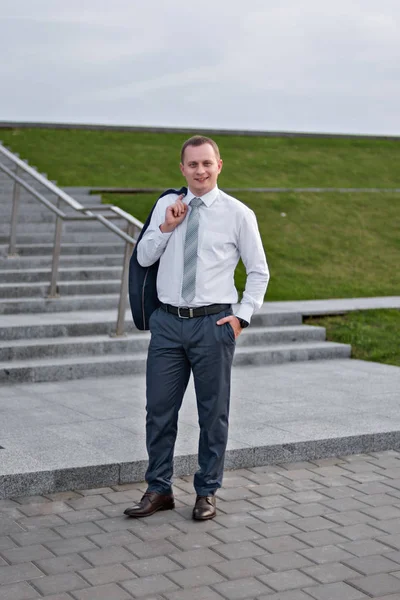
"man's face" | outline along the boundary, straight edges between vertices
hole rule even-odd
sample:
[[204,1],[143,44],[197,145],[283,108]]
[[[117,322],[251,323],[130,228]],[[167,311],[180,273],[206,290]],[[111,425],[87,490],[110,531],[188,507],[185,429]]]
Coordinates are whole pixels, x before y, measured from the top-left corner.
[[185,150],[183,162],[180,165],[181,172],[185,178],[190,189],[196,196],[201,196],[207,193],[213,189],[217,182],[218,176],[222,168],[222,160],[217,158],[214,150],[210,144],[206,143],[199,146],[188,146]]

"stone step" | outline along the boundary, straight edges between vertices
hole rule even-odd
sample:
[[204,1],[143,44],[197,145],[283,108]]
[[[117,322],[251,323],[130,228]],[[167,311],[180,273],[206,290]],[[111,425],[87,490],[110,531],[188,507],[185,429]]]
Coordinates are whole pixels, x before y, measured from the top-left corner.
[[[66,233],[80,233],[84,234],[89,233],[109,233],[115,237],[117,237],[101,223],[93,220],[94,221],[64,221],[63,230],[63,235]],[[52,233],[54,236],[54,225],[49,226],[48,222],[42,223],[18,223],[17,228],[17,235],[24,234],[28,234],[32,235],[38,233]],[[0,235],[9,237],[10,233],[10,220],[0,223]],[[122,229],[126,229],[126,223],[124,219],[113,219],[113,223]]]
[[[0,158],[0,162],[6,166],[10,170],[14,173],[16,172],[16,169],[18,169],[18,175],[25,179],[31,179],[39,183],[35,176],[39,175],[48,180],[48,177],[46,173],[42,172],[35,166],[30,164],[28,160],[22,159],[23,164],[28,167],[34,171],[34,175],[19,166],[15,165],[15,163],[11,161],[6,162],[4,157],[1,153]],[[6,179],[9,179],[9,177],[5,172],[1,171],[1,176]]]
[[49,359],[41,361],[16,361],[12,363],[0,363],[0,384],[13,384],[27,382],[45,382],[81,379],[92,376],[117,376],[122,375],[144,373],[147,357],[145,352],[134,356],[119,355],[107,357],[79,357],[75,359]]
[[[102,194],[96,193],[91,193],[91,188],[81,187],[57,186],[57,182],[54,180],[51,182],[60,189],[69,195],[73,197],[76,195],[79,195],[83,197],[99,196]],[[28,175],[25,177],[23,177],[24,181],[37,185],[43,188],[44,192],[48,194],[54,193],[47,189],[43,184],[38,182],[34,177]],[[13,186],[13,181],[4,173],[0,171],[0,185],[8,184]]]
[[68,188],[63,187],[62,190],[73,198],[83,202],[91,202],[101,204],[102,200],[102,195],[94,193],[92,194],[86,192],[80,188],[76,188],[76,191],[74,191],[74,188]]
[[[55,313],[24,314],[0,316],[0,341],[15,340],[87,336],[100,335],[109,335],[115,332],[117,317],[117,304],[111,310],[105,311],[77,312],[72,311],[65,313],[61,312]],[[270,332],[275,327],[284,326],[301,326],[302,320],[300,313],[281,312],[258,314],[253,316],[251,328],[247,331],[253,332],[255,328],[268,327]],[[125,332],[128,334],[139,333],[134,325],[129,307],[125,319]]]
[[[96,220],[91,221],[76,221],[64,222],[64,231],[79,232],[105,231],[109,231],[103,224]],[[121,218],[122,219],[112,219],[112,223],[116,225],[121,229],[125,231],[127,224],[125,219]],[[119,238],[114,234],[115,239]],[[104,216],[108,216],[107,215],[103,213]]]
[[60,312],[83,310],[81,311],[104,310],[115,310],[118,305],[119,298],[119,294],[102,294],[101,296],[93,295],[66,296],[53,299],[45,298],[29,298],[7,299],[0,299],[0,315],[10,315],[14,314]]
[[[134,354],[118,354],[110,356],[77,357],[76,359],[51,359],[5,362],[0,362],[0,383],[9,384],[24,382],[56,381],[76,379],[81,379],[86,377],[127,375],[145,372],[147,354],[145,352]],[[276,364],[295,361],[322,360],[340,358],[348,358],[351,353],[351,347],[347,345],[324,342],[313,342],[311,343],[286,344],[252,347],[237,347],[234,359],[234,366]]]
[[288,362],[292,362],[314,360],[324,360],[350,358],[351,354],[351,345],[342,344],[324,341],[314,341],[316,342],[293,344],[279,344],[255,348],[251,347],[242,347],[235,353],[234,366],[278,364]]
[[[20,200],[18,218],[25,214],[31,217],[38,213],[42,215],[47,213],[51,210],[38,200],[25,198],[21,195]],[[0,196],[0,215],[1,219],[7,218],[7,217],[11,212],[13,207],[12,196],[8,196],[10,197]],[[78,198],[74,198],[81,206],[86,208],[89,210],[95,207],[102,206],[102,203],[98,201],[89,202]],[[65,203],[61,203],[59,207],[63,212],[75,212],[75,209],[71,209],[69,205]],[[47,199],[51,205],[57,207],[57,203],[54,197],[50,197],[45,199]]]
[[[68,313],[24,314],[0,316],[0,341],[22,340],[40,340],[44,338],[60,338],[102,335],[110,335],[115,334],[117,318],[117,306],[113,310],[105,311],[96,311],[95,315],[86,311],[78,313],[73,311]],[[138,333],[129,310],[125,318],[125,334],[131,334]]]
[[[93,232],[84,231],[76,232],[63,232],[62,237],[62,241],[65,243],[76,243],[80,242],[89,243],[112,243],[114,239],[119,239],[117,235],[103,226],[101,231]],[[38,244],[49,244],[53,242],[54,238],[54,232],[49,232],[27,233],[29,234],[20,233],[17,228],[16,241],[17,245]],[[0,233],[0,244],[5,244],[9,243],[9,235],[4,235]]]
[[[44,221],[49,223],[55,221],[55,215],[49,208],[38,207],[40,208],[25,210],[22,207],[19,211],[17,225],[23,225],[27,223],[40,223]],[[12,208],[10,205],[0,209],[0,222],[4,224],[10,223]],[[79,213],[69,207],[61,207],[61,209],[66,216],[73,217],[79,216]],[[90,210],[91,206],[86,207]],[[86,223],[83,220],[82,223]]]
[[310,326],[309,325],[265,327],[257,327],[253,325],[242,332],[237,343],[238,348],[258,346],[265,346],[281,344],[301,343],[315,341],[324,341],[326,338],[326,331],[324,327]]
[[[10,159],[6,156],[2,154],[0,154],[0,163],[4,165],[8,168],[12,168],[15,166],[15,162]],[[24,159],[19,159],[27,165],[29,165],[28,160]],[[1,138],[0,140],[0,144],[4,147],[10,151],[8,147],[3,144]],[[18,158],[20,157],[19,153],[13,153],[13,157],[14,156]],[[31,169],[37,170],[35,166],[30,165]]]
[[[104,225],[98,221],[92,220],[94,221],[65,221],[63,227],[63,233],[69,232],[74,233],[83,232],[81,233],[109,232]],[[49,224],[41,222],[32,223],[31,221],[26,223],[18,223],[17,228],[17,234],[49,233]],[[10,220],[6,222],[0,222],[0,234],[9,236],[10,232]],[[122,219],[114,220],[113,218],[113,223],[116,223],[120,228],[124,228],[126,222]],[[54,233],[54,227],[51,231]]]
[[[100,205],[102,202],[102,196],[97,194],[90,195],[80,194],[75,194],[73,195],[69,194],[71,197],[84,205],[90,204],[91,205]],[[20,204],[34,210],[35,207],[41,207],[40,202],[36,199],[25,189],[21,188],[20,193]],[[11,185],[7,189],[0,187],[0,207],[4,208],[10,204],[12,204],[12,197],[13,185]],[[44,187],[43,190],[38,190],[45,198],[55,203],[57,196],[53,192],[49,192]],[[61,206],[66,205],[62,200]]]
[[[39,185],[40,183],[35,176],[40,175],[46,179],[47,179],[47,175],[45,173],[41,173],[33,167],[29,167],[34,169],[35,177],[29,173],[24,170],[20,169],[16,170],[15,165],[10,163],[6,164],[0,154],[0,164],[10,170],[14,176],[17,172],[18,177],[26,181],[33,182]],[[4,171],[0,169],[0,184],[7,184],[13,181],[12,177],[11,177]]]
[[[20,202],[19,206],[31,211],[38,209],[43,209],[44,207],[39,200],[28,191],[21,188],[20,193]],[[4,210],[13,204],[13,189],[11,186],[9,190],[0,190],[0,209]],[[77,196],[72,198],[85,206],[88,204],[92,205],[100,205],[102,202],[101,197],[97,196]],[[53,193],[45,192],[47,191],[37,190],[40,194],[42,196],[51,203],[55,205],[57,204],[57,196]],[[66,202],[60,201],[61,208],[69,206]]]
[[[58,292],[61,297],[72,295],[72,296],[94,294],[99,295],[116,293],[119,291],[121,282],[117,279],[113,280],[91,281],[71,281],[58,283]],[[22,283],[0,283],[0,298],[4,299],[23,298],[44,298],[48,295],[49,282],[45,281],[41,281],[28,284]]]
[[137,333],[134,335],[119,337],[112,337],[105,335],[81,336],[74,338],[67,337],[63,338],[43,338],[39,340],[20,340],[4,342],[0,342],[0,362],[10,361],[37,360],[48,358],[53,359],[83,356],[87,357],[92,356],[100,356],[120,354],[134,354],[147,351],[150,335],[147,333]]
[[[59,268],[59,282],[72,281],[95,281],[107,279],[111,279],[120,280],[122,270],[121,266],[112,267],[101,266],[86,268],[82,266],[78,266],[74,268]],[[49,281],[51,274],[51,269],[34,269],[2,270],[0,267],[0,282],[5,283],[16,283],[25,284]]]
[[[29,201],[21,197],[19,207],[18,222],[19,222],[23,215],[33,218],[36,214],[44,215],[50,213],[50,209],[48,208],[38,200],[33,200]],[[0,203],[0,219],[2,220],[8,217],[11,213],[13,204],[11,195],[9,198],[4,198]],[[91,202],[83,201],[77,198],[75,199],[85,208],[90,209],[97,207],[102,206],[102,203],[97,201]],[[67,203],[61,203],[59,207],[64,213],[76,214],[76,211],[70,207]],[[54,198],[46,198],[50,201],[51,205],[57,207],[57,203]]]
[[[43,223],[41,222],[51,223],[55,222],[55,215],[50,210],[42,211],[36,211],[32,214],[28,214],[21,211],[18,216],[18,224],[29,223]],[[6,212],[6,210],[0,213],[0,222],[6,223],[10,223],[11,215],[11,207]]]
[[[14,171],[17,167],[14,161],[10,159],[1,153],[0,156],[0,163],[6,166],[9,170]],[[20,159],[25,166],[27,166],[35,172],[35,173],[40,174],[46,177],[45,173],[40,173],[37,167],[33,165],[31,165],[27,159]],[[18,166],[20,173],[27,177],[33,177],[29,173],[24,170],[22,170],[20,166]],[[3,172],[1,172],[2,177],[9,177]],[[13,153],[18,159],[20,154]],[[1,145],[1,139],[0,142]]]
[[[99,255],[108,254],[122,254],[125,242],[115,234],[115,243],[109,244],[101,243],[87,243],[83,244],[63,243],[61,245],[61,255],[77,255],[88,254]],[[16,249],[18,254],[21,256],[31,256],[47,254],[53,255],[53,244],[18,244]],[[7,245],[0,245],[0,255],[5,256],[8,249]]]
[[[29,174],[21,172],[18,173],[18,177],[28,184],[33,188],[37,190],[46,189],[44,185]],[[0,189],[7,189],[14,186],[14,180],[1,170],[0,172]],[[54,180],[50,183],[57,184]],[[46,178],[46,174],[40,174]],[[15,170],[11,169],[14,174],[15,174]]]
[[[105,335],[79,336],[73,337],[32,339],[28,340],[0,341],[0,362],[6,361],[83,356],[100,356],[120,354],[133,354],[139,352],[147,351],[150,336],[148,332],[136,332],[135,334],[116,338]],[[323,341],[325,337],[325,328],[301,325],[296,327],[265,327],[261,328],[251,327],[240,335],[237,347],[254,347],[290,343],[300,343],[314,341]]]
[[91,187],[81,186],[63,186],[62,189],[67,193],[73,196],[76,193],[84,195],[90,195]]
[[[42,195],[51,200],[55,200],[56,197],[56,193],[51,191],[43,185],[33,181],[34,180],[25,179],[24,182],[32,189],[36,192]],[[0,182],[0,196],[6,200],[8,199],[12,199],[14,188],[14,181],[9,180],[8,182]],[[34,197],[30,191],[26,188],[21,185],[20,188],[20,200],[25,199],[34,200]]]
[[[60,256],[60,267],[79,268],[84,269],[95,266],[121,266],[123,262],[123,254],[107,255],[102,255],[85,255],[73,256],[75,255]],[[0,256],[0,270],[11,270],[43,268],[51,268],[52,261],[52,257],[49,253],[47,256],[40,255],[36,256],[20,256],[12,257]]]

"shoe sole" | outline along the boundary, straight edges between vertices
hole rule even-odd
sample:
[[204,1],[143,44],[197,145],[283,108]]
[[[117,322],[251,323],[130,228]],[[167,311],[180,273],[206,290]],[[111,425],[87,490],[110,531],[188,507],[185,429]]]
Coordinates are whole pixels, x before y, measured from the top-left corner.
[[212,519],[216,517],[217,516],[216,513],[210,516],[204,517],[196,517],[193,515],[192,514],[192,519],[198,521],[203,521]]
[[153,511],[149,513],[143,514],[129,514],[124,511],[125,515],[131,518],[145,518],[151,516],[157,512],[162,511],[171,510],[175,508],[175,504],[174,504],[170,506],[164,506],[157,508]]

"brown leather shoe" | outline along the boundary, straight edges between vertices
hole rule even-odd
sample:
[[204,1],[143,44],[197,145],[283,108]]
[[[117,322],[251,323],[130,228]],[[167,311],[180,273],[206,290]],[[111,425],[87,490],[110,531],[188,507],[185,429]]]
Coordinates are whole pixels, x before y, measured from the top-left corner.
[[156,492],[146,492],[139,503],[135,506],[131,508],[127,508],[124,512],[125,515],[137,518],[149,516],[160,510],[169,510],[175,508],[174,498],[173,494],[167,495],[163,495]]
[[196,502],[193,511],[192,515],[194,520],[206,520],[214,518],[216,515],[216,497],[212,495],[210,496],[201,496],[197,495]]

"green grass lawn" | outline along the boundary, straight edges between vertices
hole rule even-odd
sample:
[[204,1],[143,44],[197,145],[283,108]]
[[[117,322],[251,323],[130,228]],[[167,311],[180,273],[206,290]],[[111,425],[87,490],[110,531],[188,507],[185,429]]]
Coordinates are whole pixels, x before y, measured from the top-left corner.
[[[400,142],[390,140],[326,138],[283,138],[216,135],[215,139],[220,146],[224,167],[220,180],[221,187],[296,187],[309,186],[332,187],[400,187],[400,175],[398,167],[400,160]],[[185,134],[37,129],[0,130],[0,139],[62,185],[170,187],[180,185],[182,178],[178,169],[180,148],[184,140],[189,136]]]
[[[271,280],[267,300],[286,300],[391,295],[400,294],[400,194],[283,193],[279,194],[241,193],[237,196],[256,212],[271,272]],[[361,139],[285,138],[226,136],[215,136],[225,163],[219,182],[221,187],[305,187],[400,187],[400,141]],[[128,133],[100,131],[33,129],[1,130],[0,137],[5,143],[61,185],[112,186],[126,187],[141,186],[168,188],[183,185],[183,179],[178,169],[180,145],[188,136],[184,134]],[[104,196],[105,202],[116,203],[141,220],[145,219],[155,198],[145,194],[129,196]],[[239,266],[235,277],[239,290],[243,290],[245,277],[243,267]]]
[[319,317],[305,319],[306,324],[319,325],[326,327],[328,340],[352,345],[352,358],[400,366],[400,310],[367,310],[369,311],[352,312],[342,316]]

